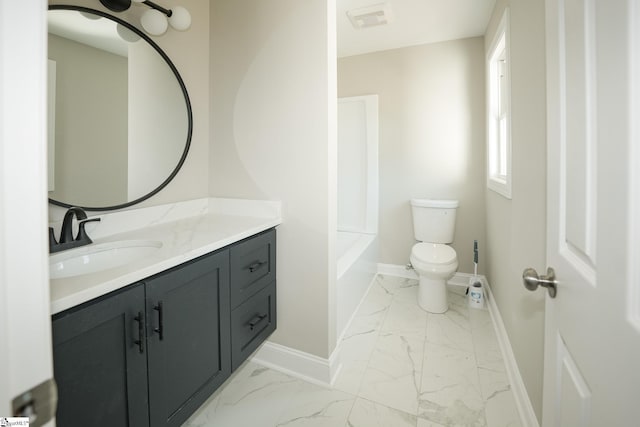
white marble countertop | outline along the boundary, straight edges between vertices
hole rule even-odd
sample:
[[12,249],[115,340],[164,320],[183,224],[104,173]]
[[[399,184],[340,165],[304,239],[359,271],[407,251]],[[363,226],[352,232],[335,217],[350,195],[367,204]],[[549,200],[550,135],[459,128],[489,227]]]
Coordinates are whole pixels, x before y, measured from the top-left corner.
[[[89,274],[66,278],[54,279],[50,281],[51,313],[54,314],[136,282],[173,267],[241,240],[278,225],[282,222],[279,202],[246,201],[229,199],[203,199],[189,205],[189,210],[183,207],[180,215],[175,214],[177,204],[112,214],[98,215],[103,221],[97,225],[94,234],[100,237],[94,237],[89,229],[87,229],[95,244],[123,240],[150,240],[162,242],[162,247],[151,255],[123,266]],[[122,223],[126,231],[112,234],[98,231],[102,222],[113,231],[118,228],[118,223]],[[149,215],[147,225],[132,229],[131,223],[140,223],[139,219]]]

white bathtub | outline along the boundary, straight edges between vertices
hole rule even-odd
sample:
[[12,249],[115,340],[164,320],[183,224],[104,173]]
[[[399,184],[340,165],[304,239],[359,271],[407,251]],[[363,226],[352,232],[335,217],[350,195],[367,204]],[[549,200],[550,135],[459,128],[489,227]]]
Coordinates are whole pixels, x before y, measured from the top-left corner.
[[378,220],[379,190],[378,167],[378,95],[367,95],[355,97],[343,98],[338,99],[337,142],[337,251],[336,326],[337,338],[341,336],[366,293],[376,273],[378,254]]
[[378,246],[377,236],[373,234],[338,231],[336,240],[337,268],[337,336],[340,337],[357,308],[360,302],[365,295],[377,271]]

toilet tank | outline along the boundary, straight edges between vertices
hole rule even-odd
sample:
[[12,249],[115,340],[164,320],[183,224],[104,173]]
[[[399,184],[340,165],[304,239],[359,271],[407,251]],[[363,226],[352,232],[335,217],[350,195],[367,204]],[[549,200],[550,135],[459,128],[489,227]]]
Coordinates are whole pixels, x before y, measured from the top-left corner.
[[448,244],[453,242],[455,227],[456,210],[460,202],[456,200],[411,199],[414,233],[415,239],[422,242],[426,242]]

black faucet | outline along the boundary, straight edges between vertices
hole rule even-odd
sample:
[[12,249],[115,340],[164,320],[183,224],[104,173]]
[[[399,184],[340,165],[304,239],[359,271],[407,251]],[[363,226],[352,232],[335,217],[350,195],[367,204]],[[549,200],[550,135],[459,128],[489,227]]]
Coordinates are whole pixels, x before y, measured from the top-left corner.
[[[92,241],[87,234],[85,228],[85,224],[88,222],[100,221],[100,218],[87,219],[86,213],[82,208],[76,207],[71,207],[66,212],[63,220],[59,242],[56,241],[53,229],[51,226],[49,229],[49,239],[50,253],[58,252],[64,250],[90,244]],[[74,215],[79,222],[79,229],[77,235],[74,240],[72,231],[73,225],[73,221]]]
[[71,207],[66,212],[63,220],[59,243],[67,243],[73,241],[72,228],[74,215],[77,219],[79,221],[87,219],[86,212],[82,208],[76,207]]

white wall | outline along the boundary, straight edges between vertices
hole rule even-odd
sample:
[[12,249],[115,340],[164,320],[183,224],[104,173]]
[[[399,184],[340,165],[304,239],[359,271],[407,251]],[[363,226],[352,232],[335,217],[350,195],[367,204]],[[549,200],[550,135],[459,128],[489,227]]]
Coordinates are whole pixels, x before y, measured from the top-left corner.
[[378,134],[379,130],[378,109],[378,99],[377,94],[357,97],[339,98],[337,108],[337,227],[339,231],[351,231],[378,234],[378,227],[379,193],[378,160]]
[[482,38],[473,38],[342,58],[338,62],[338,92],[340,97],[379,93],[379,119],[380,123],[379,156],[380,200],[379,220],[380,262],[403,265],[408,263],[411,247],[415,243],[409,202],[410,198],[451,198],[460,200],[454,244],[460,263],[458,271],[472,273],[473,239],[479,239],[481,253],[480,260],[482,273],[485,232],[484,139],[484,46]]
[[[51,333],[51,322],[49,313],[48,250],[46,223],[46,134],[46,92],[47,70],[46,47],[46,12],[41,2],[4,2],[0,3],[0,106],[0,380],[0,416],[11,416],[11,400],[53,376]],[[42,425],[51,426],[55,423],[50,421]]]
[[212,128],[209,189],[212,196],[282,200],[283,206],[283,224],[278,227],[277,264],[278,296],[278,328],[270,341],[327,359],[335,345],[335,293],[336,165],[335,22],[335,2],[331,0],[279,0],[267,2],[246,0],[220,0],[211,4],[211,116]]
[[511,55],[512,168],[512,201],[490,190],[486,191],[487,221],[487,276],[506,328],[523,379],[537,417],[541,420],[544,322],[544,292],[528,292],[522,284],[522,271],[527,267],[533,267],[540,271],[546,270],[546,123],[545,40],[544,2],[525,0],[498,0],[485,39],[488,48],[505,7],[510,5]]
[[366,230],[367,204],[367,124],[366,110],[364,102],[344,102],[338,102],[338,141],[337,156],[338,160],[337,215],[337,225],[339,230],[346,231],[362,231]]
[[[191,150],[181,171],[163,191],[137,207],[148,206],[209,196],[282,200],[284,223],[278,230],[278,329],[271,339],[275,342],[326,358],[335,346],[335,278],[336,180],[335,0],[258,2],[231,0],[211,2],[196,0],[168,0],[162,5],[168,7],[179,3],[190,11],[194,21],[188,32],[169,31],[155,40],[171,58],[185,81],[193,106],[194,128]],[[108,11],[96,0],[51,0],[49,4],[74,4]],[[135,6],[119,16],[137,25],[142,6]],[[63,210],[50,206],[50,218],[61,218]]]

